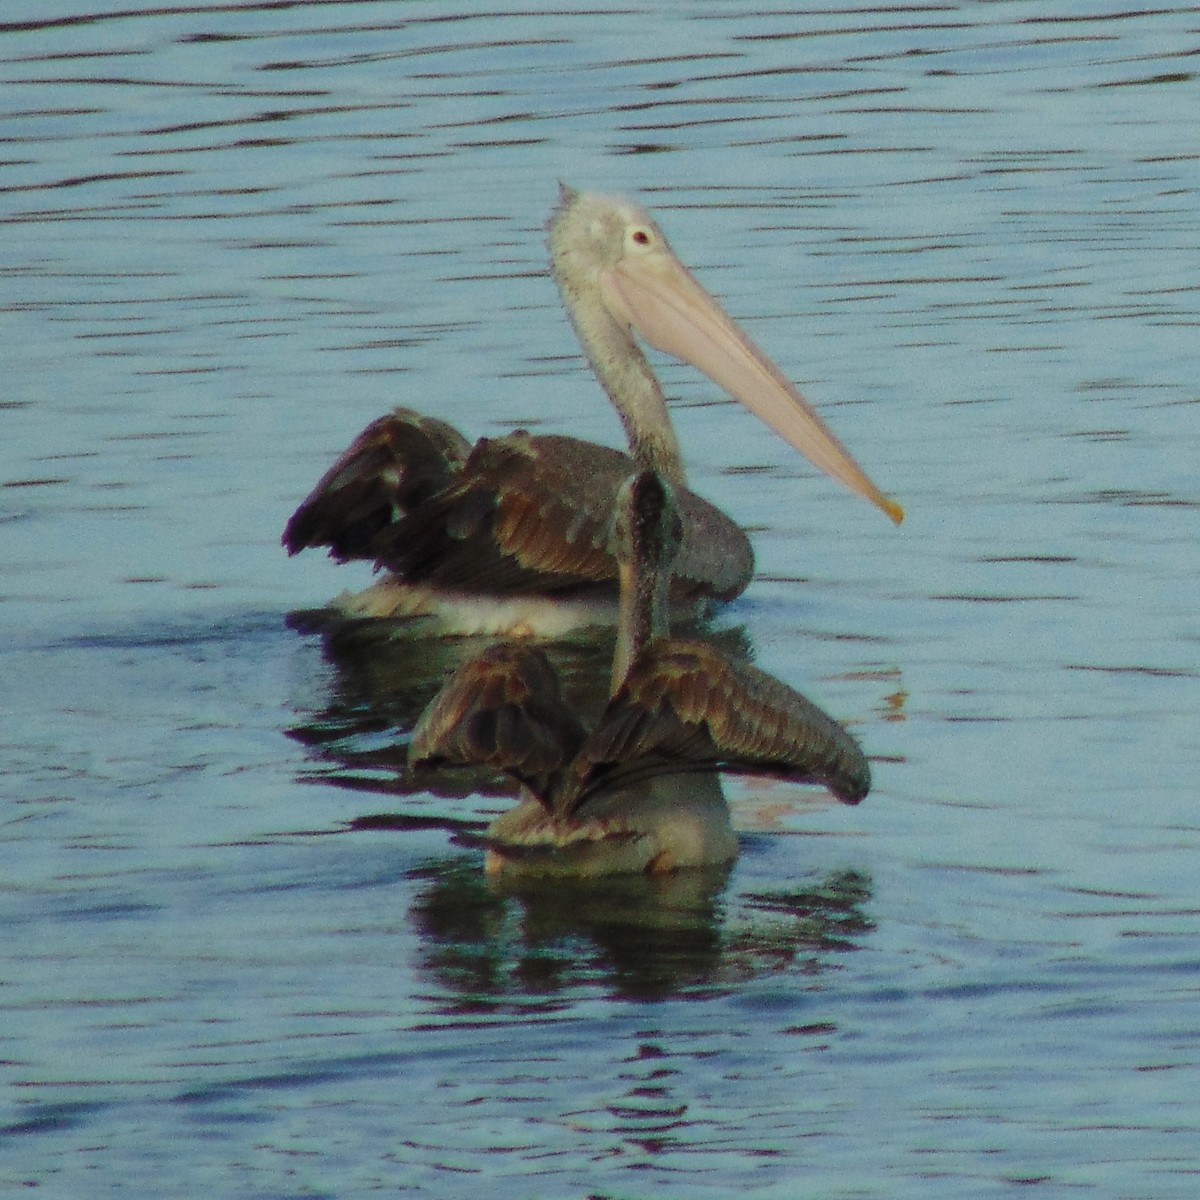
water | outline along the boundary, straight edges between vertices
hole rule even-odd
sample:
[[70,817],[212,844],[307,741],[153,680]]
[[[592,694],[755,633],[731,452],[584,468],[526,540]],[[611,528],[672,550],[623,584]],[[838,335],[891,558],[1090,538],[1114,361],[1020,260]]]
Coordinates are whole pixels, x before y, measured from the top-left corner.
[[[0,1185],[58,1195],[339,1195],[935,1197],[1034,1195],[1193,1197],[1200,1168],[1197,639],[1197,11],[1178,4],[1141,12],[1061,1],[794,10],[692,2],[644,12],[566,4],[473,14],[433,3],[80,7],[79,3],[11,3],[0,19],[0,329],[6,368],[0,417],[2,966]],[[451,780],[440,794],[407,790],[392,768],[397,734],[463,647],[391,647],[366,634],[328,647],[286,620],[367,576],[277,548],[285,518],[350,435],[398,401],[438,413],[475,436],[520,424],[616,442],[620,432],[583,367],[544,267],[543,227],[558,179],[645,198],[684,257],[807,392],[909,517],[900,530],[811,471],[685,367],[662,363],[696,487],[754,529],[760,576],[721,622],[765,664],[852,725],[874,759],[876,790],[854,811],[779,784],[728,784],[743,851],[729,876],[518,895],[490,891],[464,838],[506,801]],[[584,645],[559,654],[584,675],[601,651]]]

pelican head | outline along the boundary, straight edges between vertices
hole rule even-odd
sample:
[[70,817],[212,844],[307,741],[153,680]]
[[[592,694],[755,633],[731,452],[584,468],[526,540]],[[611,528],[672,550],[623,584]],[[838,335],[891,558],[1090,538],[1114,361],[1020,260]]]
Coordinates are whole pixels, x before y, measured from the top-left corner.
[[632,335],[700,370],[820,468],[900,522],[902,507],[883,495],[807,401],[677,258],[659,227],[645,208],[630,200],[577,191],[563,185],[559,204],[548,227],[552,272],[591,364],[624,419],[637,459],[678,485],[683,482],[680,458],[659,385]]
[[577,279],[585,286],[600,287],[601,274],[616,268],[629,259],[644,258],[651,248],[667,246],[665,238],[647,209],[630,198],[580,191],[560,183],[560,202],[548,225],[552,268],[556,278],[566,282]]

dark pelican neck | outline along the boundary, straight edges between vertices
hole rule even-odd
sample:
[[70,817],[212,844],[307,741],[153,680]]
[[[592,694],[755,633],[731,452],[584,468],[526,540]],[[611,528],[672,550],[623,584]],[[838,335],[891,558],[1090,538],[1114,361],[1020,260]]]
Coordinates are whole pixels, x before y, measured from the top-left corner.
[[641,654],[653,643],[669,635],[669,595],[673,562],[678,551],[681,528],[671,488],[658,474],[644,472],[624,484],[618,497],[612,547],[618,560],[620,591],[619,613],[610,693],[615,696]]

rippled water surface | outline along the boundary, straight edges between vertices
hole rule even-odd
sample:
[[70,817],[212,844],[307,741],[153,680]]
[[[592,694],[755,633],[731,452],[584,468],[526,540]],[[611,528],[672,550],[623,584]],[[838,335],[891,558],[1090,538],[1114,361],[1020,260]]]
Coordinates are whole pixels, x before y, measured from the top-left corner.
[[[475,13],[431,2],[149,5],[17,0],[0,13],[0,556],[0,931],[0,1186],[57,1195],[440,1196],[1189,1197],[1200,1189],[1199,649],[1200,255],[1197,250],[1200,10],[1176,3],[1146,11],[1067,0],[796,8],[693,1],[648,7],[525,4]],[[441,414],[474,436],[522,425],[618,442],[619,427],[583,364],[544,268],[543,224],[559,181],[637,194],[656,210],[680,254],[748,325],[910,515],[900,530],[814,472],[688,368],[661,361],[695,486],[754,530],[759,578],[721,618],[726,635],[851,725],[874,759],[875,791],[853,811],[791,786],[728,783],[743,852],[729,875],[512,894],[489,889],[464,837],[507,801],[455,780],[433,795],[397,774],[399,736],[465,646],[391,643],[367,629],[329,640],[287,621],[368,575],[278,548],[283,521],[358,428],[398,402]],[[587,679],[604,648],[559,647],[563,666]]]

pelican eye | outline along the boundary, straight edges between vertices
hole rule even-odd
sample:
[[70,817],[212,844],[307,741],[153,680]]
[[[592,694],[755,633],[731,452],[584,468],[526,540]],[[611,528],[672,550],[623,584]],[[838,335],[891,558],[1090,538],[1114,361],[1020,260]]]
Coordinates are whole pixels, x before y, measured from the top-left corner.
[[651,235],[644,229],[636,229],[631,234],[631,239],[634,244],[641,246],[647,246],[651,244]]

